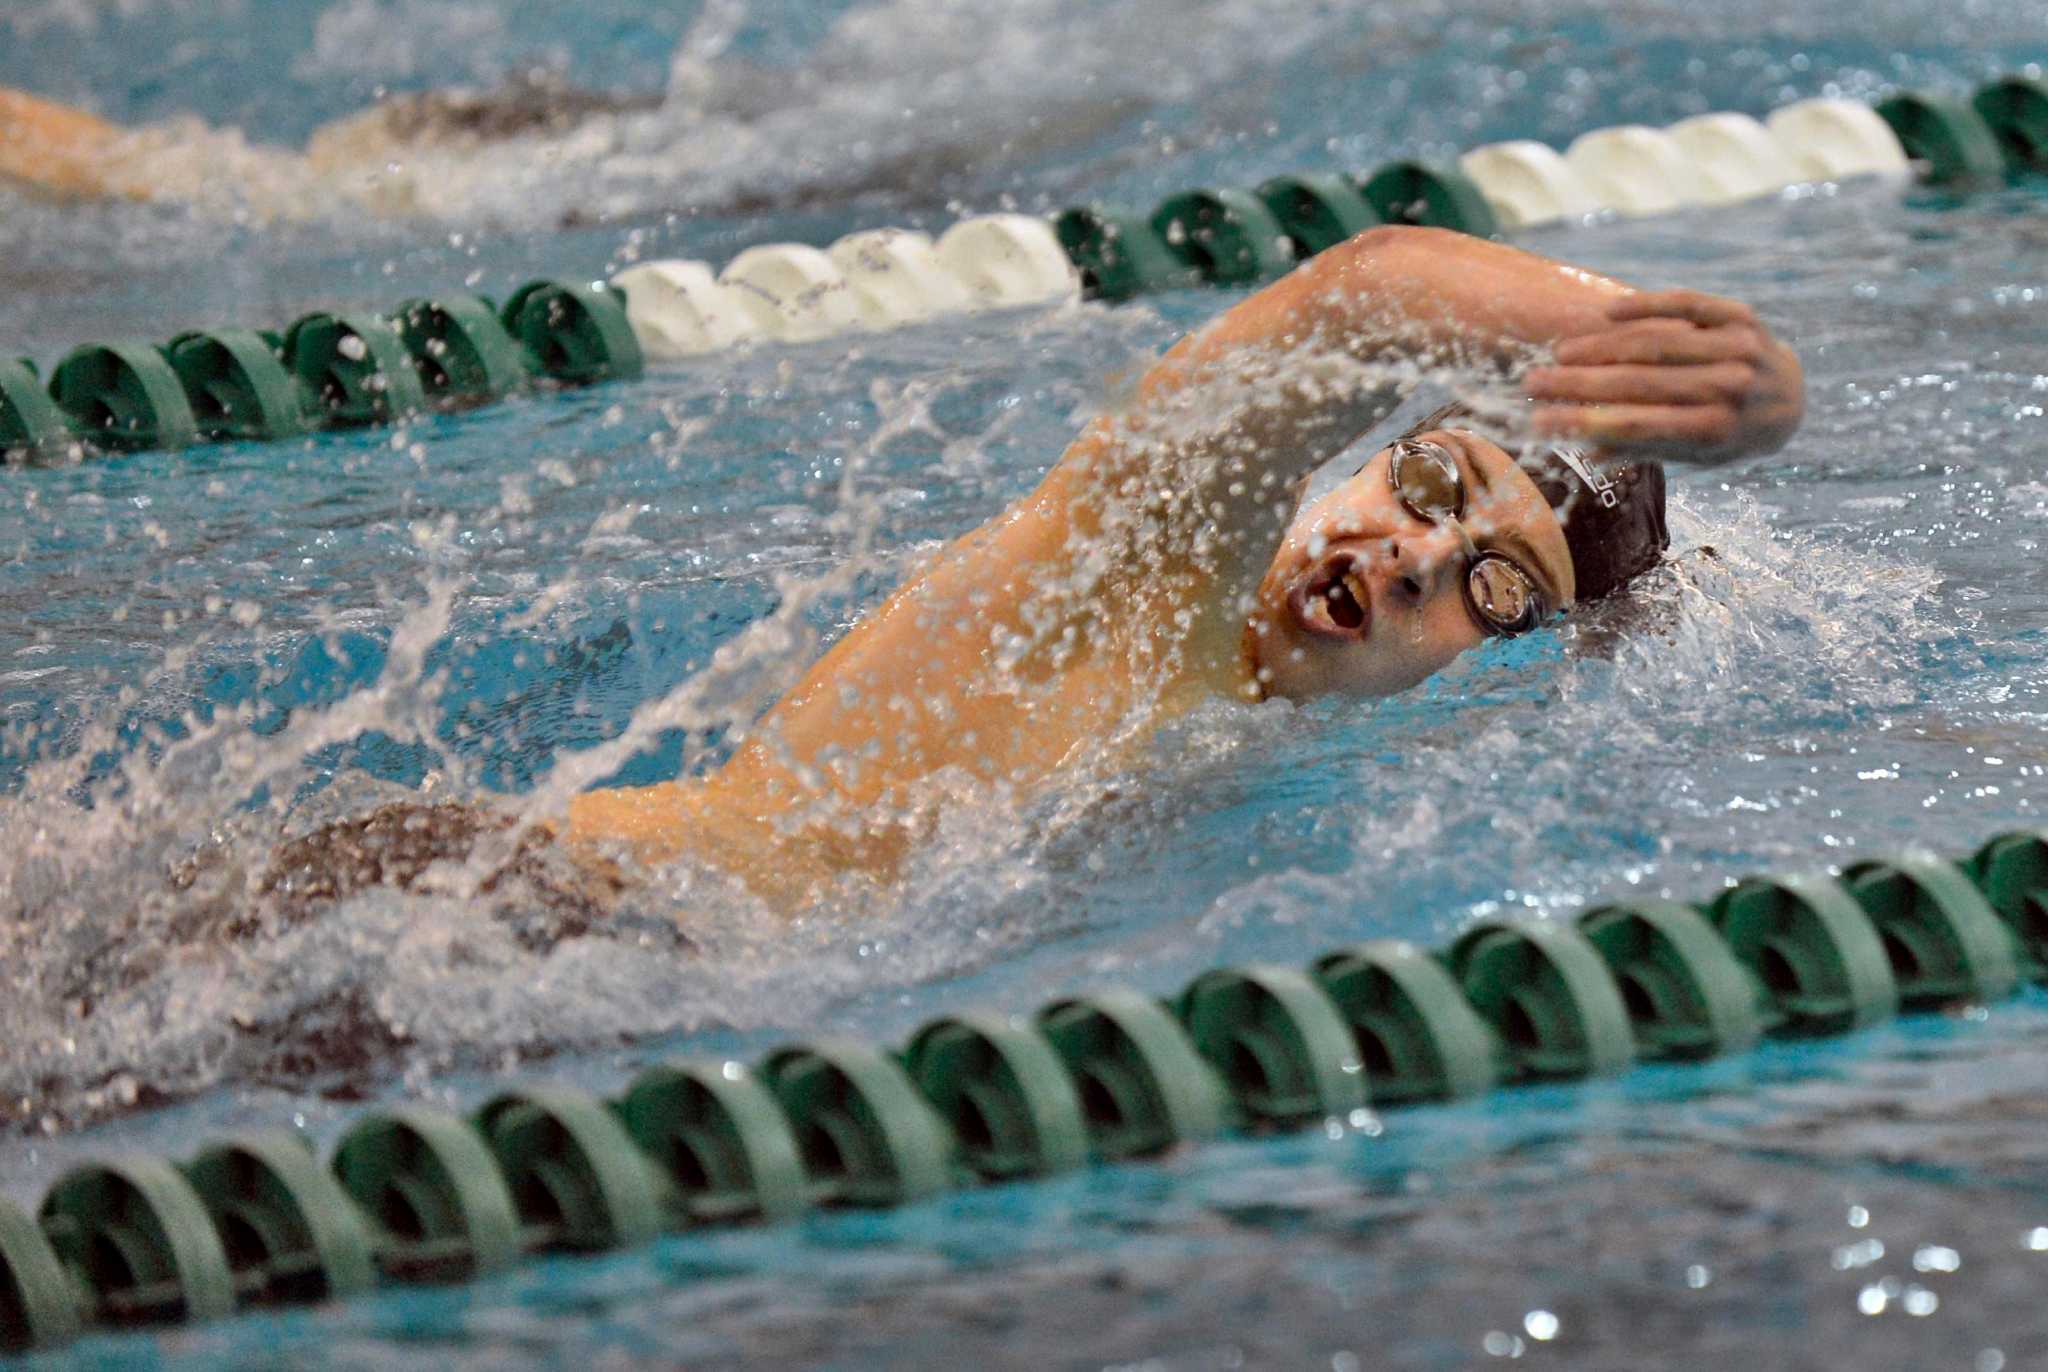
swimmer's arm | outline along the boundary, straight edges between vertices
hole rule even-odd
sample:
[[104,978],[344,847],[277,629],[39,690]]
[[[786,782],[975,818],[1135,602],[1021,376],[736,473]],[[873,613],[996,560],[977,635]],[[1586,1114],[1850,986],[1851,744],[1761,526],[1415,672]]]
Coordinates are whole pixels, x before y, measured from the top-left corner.
[[66,197],[91,197],[110,193],[106,175],[112,148],[124,131],[121,127],[88,112],[0,86],[0,176],[19,185]]
[[[1184,339],[1144,376],[1131,406],[1098,421],[1072,445],[1039,489],[1037,500],[1065,508],[1080,529],[1113,526],[1144,506],[1170,500],[1198,518],[1173,520],[1166,557],[1200,568],[1196,598],[1224,610],[1242,603],[1257,584],[1292,507],[1290,488],[1299,476],[1344,449],[1386,415],[1399,398],[1391,383],[1420,367],[1455,367],[1502,375],[1565,339],[1607,326],[1606,309],[1631,291],[1623,283],[1493,242],[1442,230],[1389,226],[1372,229],[1324,252]],[[1236,653],[1234,614],[1216,613],[1217,652]],[[1150,578],[1135,567],[1131,584],[1142,589]]]
[[[1700,461],[1779,447],[1798,421],[1801,384],[1797,361],[1741,303],[1692,292],[1643,292],[1617,280],[1498,243],[1444,230],[1386,225],[1321,254],[1182,341],[1145,376],[1128,411],[1096,422],[1049,475],[1045,495],[1072,505],[1080,522],[1093,523],[1162,486],[1200,501],[1222,555],[1224,582],[1257,577],[1290,507],[1287,488],[1300,473],[1334,455],[1387,414],[1394,398],[1369,370],[1374,364],[1459,366],[1543,383],[1537,421],[1558,433]],[[1559,365],[1528,370],[1553,352]]]

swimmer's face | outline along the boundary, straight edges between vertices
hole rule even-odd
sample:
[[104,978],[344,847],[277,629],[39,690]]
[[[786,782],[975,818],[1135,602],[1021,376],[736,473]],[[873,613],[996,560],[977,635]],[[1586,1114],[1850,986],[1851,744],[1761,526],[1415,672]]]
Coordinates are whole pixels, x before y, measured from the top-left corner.
[[1575,592],[1571,561],[1561,525],[1535,484],[1499,446],[1464,430],[1440,429],[1416,437],[1449,453],[1464,483],[1464,516],[1430,522],[1407,509],[1390,484],[1391,449],[1381,449],[1350,479],[1297,513],[1256,594],[1247,632],[1252,667],[1267,694],[1301,698],[1332,692],[1369,695],[1391,694],[1421,681],[1488,637],[1465,597],[1465,583],[1475,552],[1498,552],[1527,574],[1551,612],[1570,605]]

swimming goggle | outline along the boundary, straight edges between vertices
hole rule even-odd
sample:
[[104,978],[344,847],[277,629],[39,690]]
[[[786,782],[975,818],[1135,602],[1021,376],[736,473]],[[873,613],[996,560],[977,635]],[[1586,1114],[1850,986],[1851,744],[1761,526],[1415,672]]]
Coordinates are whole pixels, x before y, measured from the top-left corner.
[[[1471,550],[1463,585],[1466,608],[1484,634],[1508,638],[1533,629],[1547,614],[1544,594],[1531,576],[1518,564],[1499,552]],[[1389,482],[1398,500],[1409,513],[1430,524],[1462,519],[1466,505],[1465,483],[1454,457],[1440,445],[1417,439],[1402,439],[1390,448]]]

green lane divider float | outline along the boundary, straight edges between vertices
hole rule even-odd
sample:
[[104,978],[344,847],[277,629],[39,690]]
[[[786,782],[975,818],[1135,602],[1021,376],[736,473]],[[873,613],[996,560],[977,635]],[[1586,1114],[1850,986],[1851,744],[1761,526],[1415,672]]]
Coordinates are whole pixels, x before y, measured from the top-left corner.
[[1469,1001],[1504,1044],[1511,1076],[1525,1079],[1566,1078],[1615,1073],[1628,1068],[1638,1053],[1625,1001],[1598,949],[1573,925],[1560,923],[1499,921],[1481,924],[1466,933],[1449,949],[1448,960]]
[[2048,976],[2048,832],[2020,832],[1995,837],[1968,861],[1964,870],[2012,932],[2018,945],[2022,974],[2036,981]]
[[2048,169],[2048,82],[2020,76],[2009,76],[1985,84],[1973,95],[1971,106],[1996,137],[2010,172]]
[[202,441],[277,440],[320,430],[394,423],[428,411],[465,408],[497,400],[540,379],[577,386],[640,375],[644,362],[619,296],[608,287],[545,279],[521,287],[501,314],[480,296],[460,295],[405,301],[389,317],[357,312],[311,312],[276,334],[236,328],[181,333],[160,347],[139,341],[81,345],[59,362],[45,387],[28,361],[0,362],[0,455],[50,458],[75,450],[114,452],[177,449]]
[[[408,1105],[369,1112],[346,1130],[324,1167],[293,1133],[243,1135],[205,1146],[186,1164],[129,1156],[79,1165],[52,1184],[34,1218],[0,1199],[0,1352],[56,1347],[90,1328],[174,1325],[258,1307],[342,1299],[383,1282],[453,1282],[500,1270],[531,1253],[613,1250],[700,1226],[785,1220],[817,1206],[901,1206],[956,1188],[1066,1172],[1089,1161],[1145,1158],[1231,1130],[1273,1130],[1355,1119],[1358,1111],[1471,1095],[1508,1082],[1577,1079],[1625,1070],[1635,1060],[1697,1060],[1746,1049],[1763,1037],[1845,1032],[1909,1009],[1991,1001],[2048,976],[2048,832],[2002,833],[1960,863],[1916,853],[1858,862],[1837,876],[1749,877],[1705,905],[1646,899],[1596,907],[1568,920],[1482,921],[1438,954],[1399,940],[1369,942],[1328,952],[1304,971],[1266,965],[1213,969],[1167,1000],[1116,990],[1058,1000],[1030,1020],[977,1012],[945,1016],[916,1030],[901,1053],[830,1038],[776,1048],[754,1072],[736,1063],[664,1063],[641,1073],[614,1101],[551,1085],[501,1092],[468,1118]],[[484,317],[458,306],[421,336],[448,337]],[[226,375],[238,349],[209,353],[208,375]]]
[[1154,211],[1150,222],[1172,253],[1195,271],[1204,282],[1225,286],[1252,285],[1284,273],[1296,262],[1287,236],[1266,206],[1250,193],[1232,189],[1196,189],[1166,198]]
[[425,409],[425,392],[396,328],[390,321],[375,316],[318,312],[295,321],[283,335],[282,362],[303,393],[310,398],[327,427],[354,427],[388,422]]
[[816,1204],[864,1207],[889,1207],[937,1194],[954,1184],[957,1140],[894,1057],[865,1045],[831,1039],[786,1047],[770,1055],[761,1068],[763,1078],[793,1124]]
[[85,1312],[79,1272],[62,1264],[44,1229],[12,1203],[0,1198],[0,1351],[55,1347],[76,1337],[83,1327]]
[[307,1303],[361,1292],[375,1284],[376,1272],[370,1224],[298,1135],[280,1131],[238,1137],[204,1149],[184,1171],[222,1239],[238,1295],[244,1304]]
[[1442,961],[1418,946],[1403,941],[1381,940],[1330,953],[1313,964],[1318,983],[1351,1028],[1368,1078],[1371,1102],[1384,1105],[1457,1098],[1485,1092],[1506,1079],[1507,1066],[1501,1044],[1471,1005]]
[[1199,1053],[1221,1076],[1244,1121],[1283,1128],[1332,1117],[1342,1118],[1367,1105],[1364,1067],[1355,1038],[1342,1013],[1307,975],[1282,966],[1217,969],[1201,976],[1183,992],[1178,1015]]
[[526,284],[509,299],[501,317],[506,329],[524,351],[529,369],[558,381],[578,385],[639,376],[644,366],[641,348],[625,314],[624,295],[603,284],[545,280]]
[[1042,1012],[1038,1023],[1077,1083],[1092,1153],[1107,1160],[1155,1154],[1179,1143],[1207,1138],[1221,1132],[1231,1122],[1224,1084],[1165,1007],[1131,991],[1110,991],[1057,1002]]
[[49,393],[76,433],[95,447],[113,451],[183,448],[199,440],[198,424],[179,378],[163,355],[146,342],[80,345],[59,362],[52,375]]
[[1088,1134],[1078,1088],[1048,1040],[1031,1027],[988,1013],[970,1013],[933,1022],[916,1033],[905,1051],[905,1065],[919,1089],[936,1108],[959,1140],[963,1162],[978,1175],[989,1180],[1048,1175],[1080,1166],[1088,1158]]
[[45,457],[58,455],[79,442],[67,419],[41,384],[30,361],[0,361],[0,453]]
[[793,1132],[775,1099],[759,1079],[738,1069],[737,1065],[679,1063],[657,1066],[641,1074],[614,1107],[634,1144],[652,1159],[673,1192],[673,1206],[687,1223],[727,1223],[784,1220],[797,1214],[811,1204],[810,1186]]
[[1351,181],[1336,175],[1307,176],[1280,176],[1264,181],[1255,192],[1289,238],[1294,258],[1303,261],[1385,220]]
[[1825,1034],[1865,1027],[1897,1013],[1899,991],[1883,941],[1874,925],[1839,883],[1821,877],[1753,877],[1724,892],[1706,913],[1738,959],[1766,988],[1789,1030]]
[[[343,1188],[371,1223],[380,1270],[398,1280],[425,1281],[461,1280],[505,1267],[520,1255],[523,1235],[510,1187],[484,1138],[461,1119],[425,1108],[407,1107],[371,1115],[360,1121],[340,1140],[331,1165]],[[539,1246],[550,1246],[551,1234]]]
[[1901,1002],[1909,1007],[1933,1006],[1964,998],[1995,1000],[2010,995],[2018,983],[2018,949],[2012,934],[1963,872],[1948,862],[1904,856],[1855,864],[1843,874],[1851,895],[1877,926],[1899,986]]
[[1620,991],[1637,1047],[1646,1058],[1703,1058],[1748,1049],[1781,1020],[1771,1009],[1766,988],[1746,969],[1696,908],[1670,901],[1643,901],[1591,910],[1580,916],[1578,927],[1604,959]]
[[1926,179],[1934,184],[2000,179],[2008,163],[1998,138],[1981,114],[1971,105],[1929,92],[1907,92],[1892,97],[1875,106],[1875,111],[1890,126],[1909,158],[1927,164]]
[[1084,295],[1094,299],[1121,301],[1138,295],[1199,286],[1203,280],[1198,269],[1173,250],[1145,217],[1121,208],[1098,205],[1065,209],[1054,221],[1056,236],[1080,275]]
[[1109,300],[1195,285],[1248,286],[1279,276],[1298,263],[1379,223],[1427,224],[1489,237],[1498,231],[1497,220],[1477,186],[1457,170],[1415,162],[1397,162],[1357,181],[1340,175],[1275,177],[1251,192],[1229,189],[1198,189],[1167,197],[1146,217],[1120,207],[1098,205],[1066,209],[1055,220],[1056,234],[1081,276],[1085,296]]
[[261,440],[295,436],[314,427],[302,393],[270,340],[250,330],[222,330],[210,333],[192,332],[175,337],[165,348],[166,357],[185,394],[200,436],[212,440]]
[[1497,236],[1500,227],[1493,209],[1475,183],[1457,169],[1409,160],[1389,163],[1360,182],[1360,192],[1384,222],[1448,228],[1482,237]]
[[68,1172],[46,1195],[39,1211],[41,1226],[59,1260],[77,1277],[88,1308],[104,1323],[135,1323],[209,1319],[225,1316],[235,1309],[237,1293],[223,1237],[197,1190],[171,1163],[137,1155],[87,1165]]
[[593,1096],[559,1087],[509,1092],[478,1110],[474,1123],[487,1141],[512,1194],[527,1248],[535,1247],[534,1236],[548,1233],[547,1247],[592,1251],[651,1241],[664,1227],[664,1212],[673,1209],[672,1197],[650,1159],[640,1152],[618,1118]]
[[486,300],[468,294],[404,302],[393,313],[393,323],[418,375],[423,393],[434,403],[446,405],[476,405],[493,401],[525,384],[529,371],[524,355]]

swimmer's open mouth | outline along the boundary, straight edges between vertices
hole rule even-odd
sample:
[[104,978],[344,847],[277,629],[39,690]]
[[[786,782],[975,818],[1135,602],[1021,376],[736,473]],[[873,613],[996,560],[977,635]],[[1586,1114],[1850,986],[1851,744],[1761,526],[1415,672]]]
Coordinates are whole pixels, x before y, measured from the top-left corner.
[[1310,633],[1323,637],[1362,642],[1370,633],[1372,615],[1371,600],[1360,560],[1349,552],[1333,551],[1325,555],[1292,589],[1289,599],[1298,623]]

